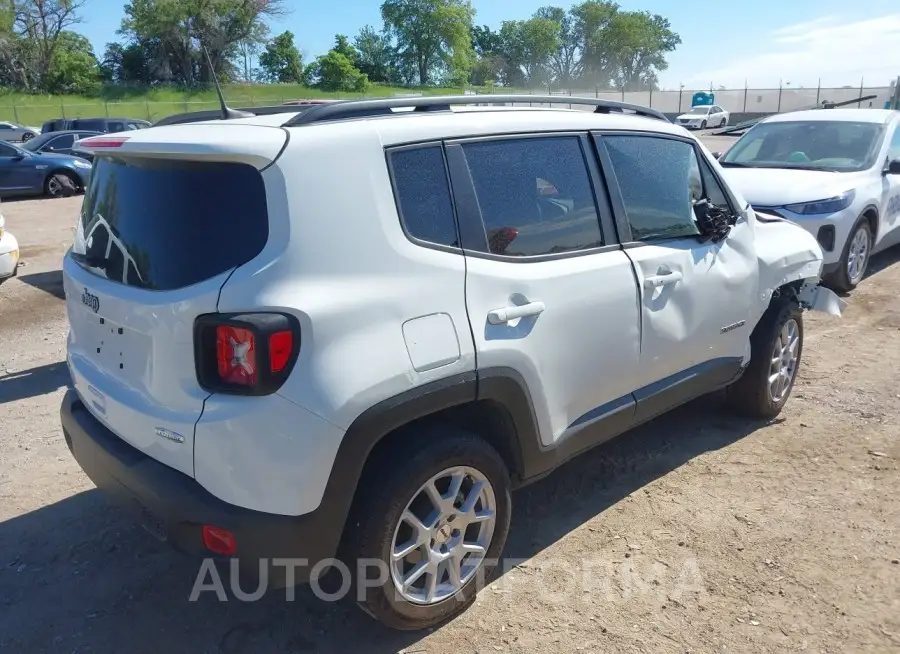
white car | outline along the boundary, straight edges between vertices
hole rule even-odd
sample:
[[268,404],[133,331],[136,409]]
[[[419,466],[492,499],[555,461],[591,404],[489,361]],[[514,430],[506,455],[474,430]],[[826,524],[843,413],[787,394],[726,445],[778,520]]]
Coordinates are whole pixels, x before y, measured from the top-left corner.
[[16,276],[19,259],[19,247],[16,238],[9,232],[5,228],[5,218],[0,213],[0,284],[12,277]]
[[874,109],[824,109],[789,113],[772,116],[752,127],[720,159],[729,180],[757,210],[775,213],[802,226],[815,236],[824,252],[824,273],[830,285],[843,292],[852,290],[864,277],[870,255],[900,242],[900,111]]
[[[265,573],[269,588],[315,579],[339,552],[344,563],[338,568],[366,612],[396,629],[428,628],[460,612],[473,600],[480,580],[502,553],[510,522],[512,489],[548,474],[568,459],[698,396],[725,387],[735,409],[752,416],[774,417],[788,400],[801,361],[804,307],[841,313],[841,300],[818,284],[822,254],[813,236],[785,220],[761,220],[723,180],[722,170],[702,144],[656,111],[583,98],[596,111],[476,106],[478,95],[339,102],[304,108],[261,108],[258,115],[217,120],[182,114],[150,130],[90,137],[79,143],[96,157],[73,247],[64,257],[63,274],[69,324],[67,360],[73,383],[60,408],[64,437],[77,462],[97,485],[138,508],[150,533],[198,556],[231,558],[248,577]],[[556,103],[555,96],[492,96],[492,103]]]
[[698,129],[703,130],[709,128],[717,128],[726,126],[729,122],[730,114],[718,105],[710,106],[696,106],[689,111],[676,117],[676,122],[680,125],[688,129]]

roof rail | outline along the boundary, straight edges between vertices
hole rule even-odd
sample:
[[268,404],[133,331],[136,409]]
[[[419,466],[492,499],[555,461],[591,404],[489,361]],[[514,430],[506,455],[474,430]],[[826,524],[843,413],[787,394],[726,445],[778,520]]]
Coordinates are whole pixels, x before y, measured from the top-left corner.
[[[151,126],[152,127],[178,124],[182,124],[222,119],[222,114],[221,109],[214,109],[212,110],[206,110],[176,114],[162,118]],[[295,113],[299,111],[305,111],[317,105],[302,106],[280,105],[273,106],[251,107],[238,109],[237,111],[247,113],[253,115],[270,115],[282,113]]]
[[283,126],[296,126],[330,120],[350,119],[392,114],[394,109],[410,109],[415,112],[450,111],[452,105],[492,105],[512,103],[523,104],[532,103],[594,106],[594,113],[630,113],[649,118],[670,122],[661,112],[644,106],[609,100],[574,96],[530,95],[486,95],[438,96],[352,100],[346,100],[312,106],[287,121]]

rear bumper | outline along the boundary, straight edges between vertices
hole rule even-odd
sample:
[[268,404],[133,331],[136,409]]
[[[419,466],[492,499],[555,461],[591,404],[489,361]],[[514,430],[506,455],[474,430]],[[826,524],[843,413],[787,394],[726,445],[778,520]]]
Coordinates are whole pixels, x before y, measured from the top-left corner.
[[[152,533],[181,551],[202,557],[219,558],[204,547],[201,526],[208,525],[226,529],[234,534],[237,545],[237,558],[242,583],[257,581],[264,574],[269,589],[282,587],[289,584],[286,561],[276,565],[274,559],[290,559],[295,583],[306,583],[316,562],[333,558],[344,523],[321,510],[298,516],[283,516],[244,509],[219,500],[186,475],[149,457],[116,436],[91,415],[74,391],[66,392],[61,408],[61,421],[66,442],[75,459],[97,487],[106,492],[118,503],[132,508]],[[242,588],[252,593],[256,586]]]

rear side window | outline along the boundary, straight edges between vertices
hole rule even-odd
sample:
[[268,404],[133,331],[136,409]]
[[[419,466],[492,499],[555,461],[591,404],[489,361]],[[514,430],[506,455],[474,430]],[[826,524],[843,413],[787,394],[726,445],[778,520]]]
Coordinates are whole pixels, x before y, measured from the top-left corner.
[[389,154],[394,187],[401,220],[408,234],[417,239],[431,243],[453,247],[459,247],[447,173],[441,146],[436,145],[396,150]]
[[463,149],[475,188],[491,253],[515,257],[544,255],[576,251],[601,246],[603,242],[592,186],[578,137],[558,136],[465,143]]
[[692,145],[683,141],[653,136],[627,136],[603,135],[602,140],[609,154],[625,208],[633,239],[639,241],[696,236],[699,232],[694,219],[693,203],[703,195],[703,185],[699,165]]
[[106,127],[107,121],[100,119],[81,119],[76,121],[75,122],[75,127],[79,129],[102,132],[106,131]]
[[51,140],[47,145],[45,149],[50,150],[57,150],[71,148],[74,142],[75,135],[67,134]]
[[247,262],[261,252],[268,238],[268,218],[264,183],[258,170],[251,166],[237,163],[173,161],[146,159],[97,157],[83,203],[79,229],[73,252],[84,255],[83,264],[102,271],[107,278],[130,285],[156,290],[172,290],[200,282]]

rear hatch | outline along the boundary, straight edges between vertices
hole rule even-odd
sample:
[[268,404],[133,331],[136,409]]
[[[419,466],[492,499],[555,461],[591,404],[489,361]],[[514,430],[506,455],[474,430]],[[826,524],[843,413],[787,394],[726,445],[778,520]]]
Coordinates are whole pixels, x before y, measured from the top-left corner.
[[63,272],[69,322],[68,361],[75,389],[94,416],[125,441],[162,462],[193,477],[193,431],[209,394],[198,385],[194,362],[193,326],[198,315],[215,312],[221,287],[234,269],[260,254],[269,235],[266,190],[260,170],[276,159],[286,141],[285,131],[275,127],[219,124],[174,126],[87,139],[80,145],[96,155],[90,186],[86,191],[72,249],[64,259]]

